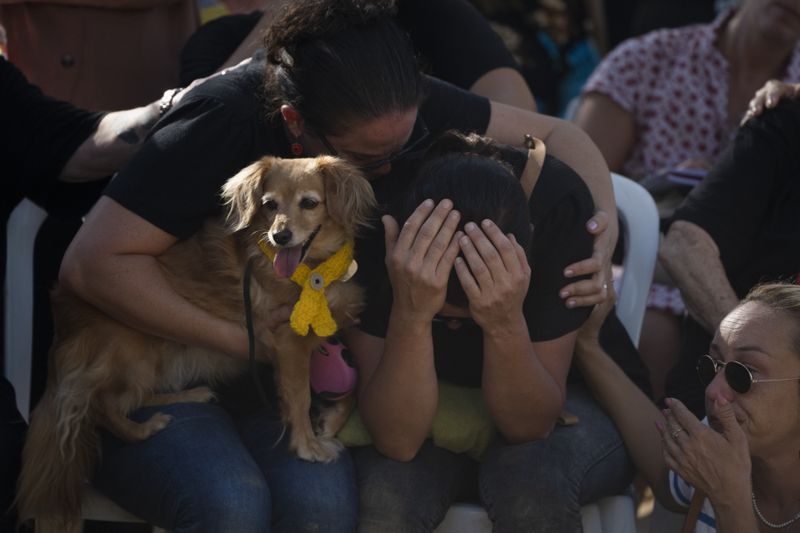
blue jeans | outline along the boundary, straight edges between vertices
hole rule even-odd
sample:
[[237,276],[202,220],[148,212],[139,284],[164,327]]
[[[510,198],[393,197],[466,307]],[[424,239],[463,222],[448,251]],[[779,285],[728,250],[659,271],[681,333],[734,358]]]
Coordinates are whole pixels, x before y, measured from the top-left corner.
[[193,532],[225,533],[303,532],[307,531],[339,533],[355,531],[358,507],[354,470],[351,458],[346,451],[334,462],[327,464],[306,462],[295,457],[286,447],[286,438],[280,439],[283,429],[279,416],[265,409],[235,420],[218,404],[185,403],[139,409],[130,418],[144,420],[157,411],[172,415],[173,419],[167,427],[141,443],[126,444],[107,433],[103,435],[102,461],[97,470],[93,485],[129,511],[153,524],[176,533]]
[[352,450],[358,476],[361,506],[358,530],[363,533],[406,533],[431,531],[440,523],[451,504],[465,495],[465,485],[471,484],[493,523],[495,532],[569,533],[582,531],[580,506],[603,497],[626,492],[633,476],[633,467],[618,431],[587,391],[579,385],[568,385],[565,409],[579,416],[580,423],[569,427],[557,426],[547,439],[512,446],[498,438],[487,450],[479,464],[465,455],[456,454],[433,446],[429,440],[411,462],[399,462],[383,457],[372,446]]

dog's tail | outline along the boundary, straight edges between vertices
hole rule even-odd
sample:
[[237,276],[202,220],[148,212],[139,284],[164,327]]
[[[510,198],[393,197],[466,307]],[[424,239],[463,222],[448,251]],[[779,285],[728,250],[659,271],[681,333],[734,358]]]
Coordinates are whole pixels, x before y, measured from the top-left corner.
[[[92,379],[93,368],[77,367],[65,371],[58,383],[53,382],[54,372],[45,394],[32,413],[30,426],[23,451],[22,470],[18,485],[17,500],[19,515],[22,520],[41,517],[60,522],[64,531],[80,516],[82,490],[93,473],[99,453],[99,439],[90,415],[93,388],[88,386]],[[51,357],[51,364],[56,362]]]

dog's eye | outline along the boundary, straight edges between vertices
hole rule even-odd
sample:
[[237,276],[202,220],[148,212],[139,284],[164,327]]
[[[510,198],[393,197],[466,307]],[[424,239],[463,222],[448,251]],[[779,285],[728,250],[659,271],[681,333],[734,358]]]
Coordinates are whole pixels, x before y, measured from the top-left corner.
[[300,201],[299,205],[301,209],[313,209],[319,205],[319,201],[314,198],[304,198]]
[[275,200],[271,199],[267,199],[269,200],[264,201],[264,207],[268,210],[273,211],[277,209],[278,208],[278,204]]

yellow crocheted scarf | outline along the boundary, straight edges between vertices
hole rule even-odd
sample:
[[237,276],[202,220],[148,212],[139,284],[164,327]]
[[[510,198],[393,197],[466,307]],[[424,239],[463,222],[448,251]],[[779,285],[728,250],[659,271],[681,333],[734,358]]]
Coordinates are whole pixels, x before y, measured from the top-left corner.
[[[293,309],[290,319],[290,324],[292,328],[298,335],[307,336],[310,326],[319,337],[326,337],[332,335],[338,330],[337,325],[331,314],[325,294],[325,288],[346,274],[353,260],[353,252],[354,244],[352,239],[343,245],[336,253],[312,270],[302,262],[289,278],[302,288],[300,297]],[[263,239],[258,244],[264,254],[270,261],[274,261],[276,253],[272,246]]]

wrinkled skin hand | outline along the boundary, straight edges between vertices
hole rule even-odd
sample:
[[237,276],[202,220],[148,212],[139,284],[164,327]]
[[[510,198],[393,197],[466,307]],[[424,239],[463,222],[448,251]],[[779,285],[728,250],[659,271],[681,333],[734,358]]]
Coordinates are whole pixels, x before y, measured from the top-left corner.
[[386,256],[387,269],[393,290],[393,309],[411,314],[420,320],[429,321],[440,311],[445,302],[448,279],[459,250],[457,228],[460,216],[449,199],[445,199],[435,206],[432,200],[426,200],[410,216],[401,229],[393,217],[387,215],[382,218],[385,230]]
[[705,426],[677,399],[667,399],[668,409],[664,410],[666,424],[656,424],[662,436],[664,458],[667,465],[693,486],[705,492],[714,503],[732,504],[742,498],[749,499],[751,487],[751,461],[747,437],[736,418],[731,404],[725,398],[718,396],[709,409],[709,419],[716,419],[721,426],[721,431]]
[[505,236],[497,225],[488,220],[483,220],[480,227],[472,221],[465,226],[466,234],[459,239],[459,245],[465,259],[458,258],[455,263],[456,273],[468,299],[470,315],[484,331],[492,331],[501,330],[522,314],[522,306],[528,291],[531,277],[531,269],[523,249],[511,234]]
[[797,98],[800,94],[800,84],[785,83],[779,80],[773,79],[767,82],[762,88],[758,90],[753,98],[748,105],[748,109],[740,123],[743,124],[752,118],[760,115],[764,109],[770,109],[776,107],[781,99],[788,98]]
[[611,284],[612,277],[611,270],[611,262],[618,235],[618,225],[616,221],[610,221],[608,214],[603,211],[599,211],[586,224],[587,230],[595,237],[592,257],[567,266],[563,274],[568,278],[591,274],[591,278],[574,282],[562,288],[560,294],[566,306],[571,308],[575,307],[592,306],[605,301],[608,295],[608,288]]

